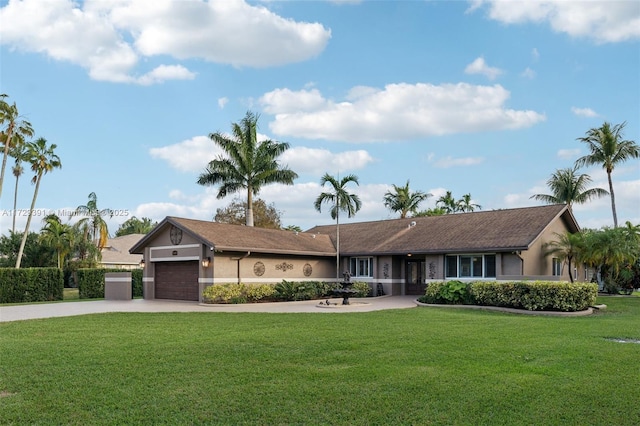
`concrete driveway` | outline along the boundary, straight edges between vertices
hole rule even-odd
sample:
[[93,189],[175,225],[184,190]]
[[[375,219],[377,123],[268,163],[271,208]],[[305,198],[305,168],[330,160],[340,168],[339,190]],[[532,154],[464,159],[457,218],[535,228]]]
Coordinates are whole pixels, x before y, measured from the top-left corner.
[[262,303],[230,305],[224,304],[202,304],[195,302],[137,299],[124,301],[108,300],[82,301],[9,306],[0,307],[0,322],[34,319],[73,316],[99,313],[120,312],[255,312],[278,313],[332,313],[365,312],[389,309],[399,309],[416,307],[417,296],[384,296],[369,298],[352,298],[349,306],[340,305],[342,299],[331,299],[331,305],[321,305],[318,300],[293,302]]

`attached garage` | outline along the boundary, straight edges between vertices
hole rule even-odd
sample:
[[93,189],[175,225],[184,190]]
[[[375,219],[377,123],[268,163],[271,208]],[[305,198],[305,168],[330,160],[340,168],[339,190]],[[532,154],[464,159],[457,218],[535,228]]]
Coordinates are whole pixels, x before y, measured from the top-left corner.
[[198,261],[171,261],[167,262],[159,262],[155,263],[155,299],[165,299],[195,301],[199,301],[199,285],[198,281],[199,275],[199,266]]

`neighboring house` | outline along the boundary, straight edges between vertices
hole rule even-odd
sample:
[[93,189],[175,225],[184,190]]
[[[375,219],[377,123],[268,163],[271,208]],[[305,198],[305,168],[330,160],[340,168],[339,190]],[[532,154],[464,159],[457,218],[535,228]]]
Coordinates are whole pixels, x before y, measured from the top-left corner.
[[235,282],[252,283],[275,283],[285,280],[311,280],[334,281],[346,270],[350,271],[353,281],[366,281],[376,286],[381,284],[386,294],[422,294],[428,281],[449,279],[476,280],[522,280],[527,279],[568,280],[568,272],[560,260],[545,255],[545,244],[556,239],[554,233],[577,232],[579,228],[570,210],[562,204],[535,207],[345,224],[340,225],[340,271],[336,271],[335,225],[317,226],[305,232],[274,230],[171,217],[166,218],[130,249],[131,253],[144,255],[145,264],[143,282],[145,298],[200,300],[205,287],[214,284]]
[[140,241],[146,234],[130,234],[119,237],[108,239],[106,246],[101,250],[101,257],[100,266],[104,268],[114,268],[131,270],[134,269],[139,269],[142,258],[141,254],[133,254],[129,252],[130,248]]

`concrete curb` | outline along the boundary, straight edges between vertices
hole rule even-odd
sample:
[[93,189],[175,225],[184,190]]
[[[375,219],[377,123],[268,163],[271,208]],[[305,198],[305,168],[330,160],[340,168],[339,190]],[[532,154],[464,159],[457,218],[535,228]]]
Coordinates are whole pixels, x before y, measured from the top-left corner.
[[[525,315],[546,316],[558,316],[565,317],[586,316],[594,313],[594,309],[590,307],[583,311],[571,312],[549,311],[532,311],[520,309],[490,306],[470,305],[457,305],[435,304],[428,304],[422,303],[417,300],[415,300],[416,305],[423,307],[459,308],[464,309],[488,310],[509,313]],[[596,309],[602,309],[601,307]]]

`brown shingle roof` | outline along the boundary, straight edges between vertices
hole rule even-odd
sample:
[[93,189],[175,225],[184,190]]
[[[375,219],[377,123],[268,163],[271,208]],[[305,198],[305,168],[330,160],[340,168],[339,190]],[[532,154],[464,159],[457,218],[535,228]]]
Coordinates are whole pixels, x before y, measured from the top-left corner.
[[[569,210],[562,204],[535,207],[453,214],[430,217],[422,217],[371,222],[340,224],[340,252],[345,255],[370,254],[436,253],[522,250],[527,249],[551,222],[558,217],[562,217],[569,229],[575,232],[579,229]],[[326,234],[335,239],[335,225],[314,227],[306,232],[312,233]]]
[[108,239],[106,246],[102,249],[101,256],[101,263],[110,265],[117,264],[127,265],[128,264],[134,265],[139,263],[141,259],[141,256],[137,254],[130,254],[129,249],[141,240],[146,235],[142,234],[131,234]]
[[[327,256],[335,256],[335,249],[328,235],[316,235],[299,232],[252,227],[173,217],[166,217],[149,235],[153,234],[159,229],[172,224],[181,228],[206,245],[213,246],[216,250],[229,251],[247,251],[264,253]],[[142,240],[139,244],[133,247],[132,251],[141,253],[146,239]]]

